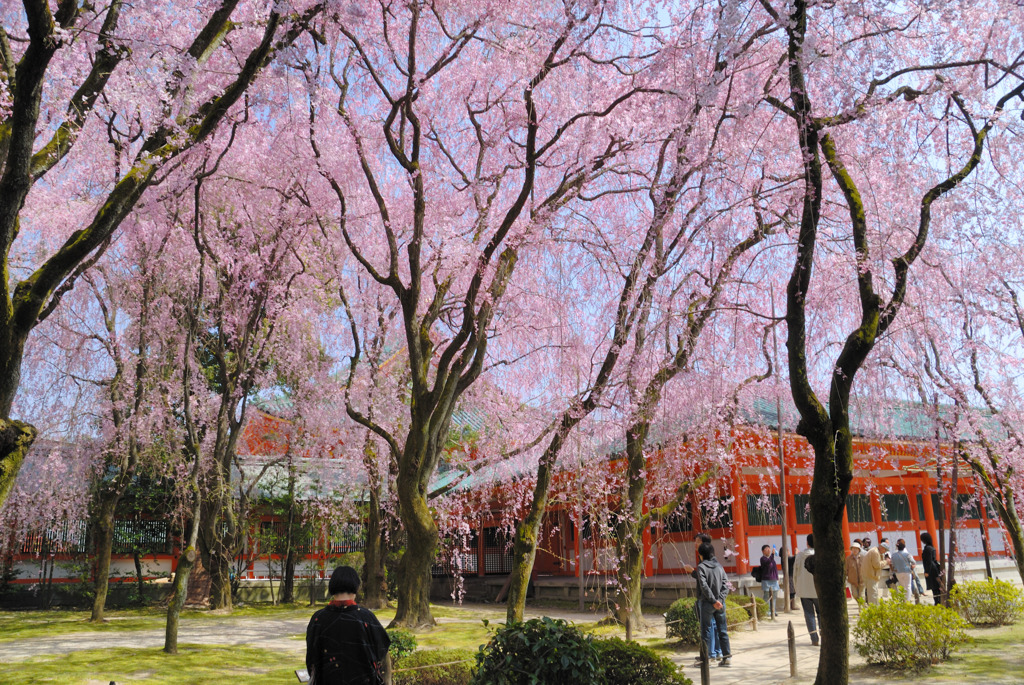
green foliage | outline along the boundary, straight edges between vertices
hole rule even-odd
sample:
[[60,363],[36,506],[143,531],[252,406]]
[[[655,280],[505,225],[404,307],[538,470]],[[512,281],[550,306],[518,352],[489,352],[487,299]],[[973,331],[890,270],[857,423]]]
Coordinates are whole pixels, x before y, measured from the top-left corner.
[[746,606],[739,606],[727,603],[725,608],[727,619],[727,625],[729,630],[736,630],[742,625],[746,626],[751,617]]
[[[395,660],[393,681],[393,685],[467,685],[471,682],[474,651],[465,649],[439,649],[418,651]],[[422,668],[434,664],[444,664],[433,668]]]
[[604,682],[608,685],[692,685],[692,681],[681,674],[673,662],[648,648],[633,642],[626,642],[618,637],[594,641],[594,645],[597,650],[599,660],[604,670]]
[[1024,592],[1009,582],[996,579],[957,583],[950,594],[950,606],[973,625],[1006,625],[1015,623],[1024,616]]
[[[667,638],[678,637],[685,644],[700,645],[700,629],[699,620],[694,609],[698,598],[692,597],[685,597],[673,602],[665,616]],[[751,616],[748,612],[749,600],[743,605],[738,604],[738,598],[728,596],[725,607],[728,627],[731,630],[748,621]]]
[[414,634],[409,631],[400,629],[389,629],[387,632],[391,640],[389,650],[388,650],[393,659],[397,660],[412,654],[417,649],[417,642]]
[[2,559],[0,559],[0,599],[13,595],[16,591],[13,581],[22,573],[14,567],[13,556],[7,555]]
[[[750,602],[751,597],[743,597],[732,595],[727,598],[727,605],[734,605],[742,608],[747,614],[746,620],[753,617],[753,607]],[[769,618],[769,604],[762,598],[757,596],[753,596],[754,601],[757,608],[757,616],[760,621]],[[730,627],[733,623],[732,619],[729,619]]]
[[665,615],[666,625],[666,634],[668,638],[676,637],[686,644],[700,645],[700,626],[694,607],[697,600],[693,597],[684,597],[674,602]]
[[900,668],[922,668],[949,658],[950,654],[968,640],[966,632],[967,624],[955,611],[939,605],[915,604],[906,602],[901,589],[896,589],[892,598],[882,601],[877,605],[862,605],[860,617],[853,631],[853,635],[858,652],[870,661]]
[[564,620],[545,617],[521,622],[515,622],[499,628],[486,645],[481,646],[476,656],[477,668],[472,681],[475,685],[590,685],[601,681],[602,671],[592,639]]

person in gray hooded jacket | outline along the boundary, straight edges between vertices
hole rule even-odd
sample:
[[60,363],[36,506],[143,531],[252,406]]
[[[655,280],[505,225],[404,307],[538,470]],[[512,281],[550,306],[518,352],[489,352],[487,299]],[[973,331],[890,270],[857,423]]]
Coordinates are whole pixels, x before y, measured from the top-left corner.
[[[723,656],[719,665],[727,667],[731,665],[731,649],[727,629],[725,602],[729,589],[727,578],[724,570],[715,558],[713,545],[704,542],[698,549],[698,554],[701,560],[697,568],[697,585],[701,622],[701,634],[705,644],[711,644],[711,631],[716,629],[718,644]],[[712,615],[714,619],[714,628],[712,624]]]

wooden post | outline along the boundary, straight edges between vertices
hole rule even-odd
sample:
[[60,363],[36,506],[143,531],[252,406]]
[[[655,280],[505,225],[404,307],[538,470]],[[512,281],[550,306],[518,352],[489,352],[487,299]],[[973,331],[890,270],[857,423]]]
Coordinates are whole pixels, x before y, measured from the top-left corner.
[[626,639],[627,643],[632,641],[632,609],[627,614],[625,625]]
[[752,627],[755,632],[758,630],[758,619],[756,597],[755,595],[750,595],[752,622]]
[[393,681],[393,666],[391,654],[387,653],[384,659],[384,681],[385,685],[392,685]]
[[790,668],[790,678],[797,678],[797,663],[795,639],[795,633],[792,621],[788,621],[787,633]]
[[710,656],[708,653],[708,645],[701,635],[701,649],[700,653],[701,657],[701,665],[700,669],[701,675],[701,685],[710,685]]

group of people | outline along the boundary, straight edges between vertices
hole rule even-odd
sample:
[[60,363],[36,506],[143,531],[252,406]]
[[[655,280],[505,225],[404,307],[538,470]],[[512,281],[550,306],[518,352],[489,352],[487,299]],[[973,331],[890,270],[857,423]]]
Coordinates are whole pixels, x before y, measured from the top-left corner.
[[[852,598],[876,605],[888,586],[901,586],[908,597],[913,596],[918,603],[924,594],[917,572],[917,563],[908,550],[904,538],[897,539],[895,552],[890,553],[889,540],[883,539],[874,547],[869,538],[852,541],[846,561],[847,579]],[[799,599],[812,645],[819,646],[820,606],[814,581],[815,560],[813,534],[807,534],[805,547],[790,562],[791,592]],[[760,563],[760,574],[763,597],[769,604],[771,615],[775,614],[774,604],[779,588],[775,549],[768,545],[763,545]],[[921,534],[922,548],[922,563],[925,579],[925,587],[930,591],[936,604],[940,602],[940,580],[941,570],[931,536],[926,532]]]
[[[343,565],[335,570],[329,582],[330,603],[313,616],[307,630],[307,671],[317,685],[333,683],[364,683],[371,685],[382,682],[382,666],[390,639],[372,612],[356,604],[355,597],[360,581],[357,571]],[[917,575],[917,563],[907,549],[904,538],[898,539],[895,552],[890,553],[888,540],[883,539],[873,547],[869,538],[852,541],[846,561],[847,578],[852,598],[876,604],[890,577],[919,602],[923,593]],[[695,607],[705,650],[698,659],[698,665],[705,659],[718,659],[720,666],[730,667],[731,657],[725,603],[731,587],[724,570],[717,560],[710,536],[702,534],[698,537],[697,555],[699,562],[690,574],[696,579],[698,598]],[[800,600],[812,645],[819,646],[820,606],[814,581],[815,564],[813,534],[806,536],[806,547],[791,560],[792,589]],[[770,615],[774,617],[776,596],[779,591],[779,574],[774,547],[764,544],[760,561],[760,577],[763,597],[769,604]],[[922,563],[927,589],[932,592],[935,603],[940,602],[939,566],[930,533],[922,533]]]
[[[890,542],[886,539],[880,540],[877,546],[872,547],[869,538],[852,541],[846,561],[847,580],[853,599],[862,599],[869,604],[876,604],[887,588],[898,586],[902,588],[906,597],[913,596],[918,604],[924,593],[917,571],[917,563],[906,547],[904,538],[897,539],[895,552],[890,553]],[[940,603],[939,577],[941,573],[931,535],[926,532],[921,534],[922,548],[922,563],[926,588],[932,592],[934,603]]]

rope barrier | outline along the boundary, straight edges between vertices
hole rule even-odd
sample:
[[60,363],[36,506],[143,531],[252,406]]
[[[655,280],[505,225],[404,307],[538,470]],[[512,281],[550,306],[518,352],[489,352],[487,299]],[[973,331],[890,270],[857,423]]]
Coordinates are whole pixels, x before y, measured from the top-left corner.
[[476,659],[468,659],[442,663],[430,664],[422,666],[397,669],[393,669],[392,673],[420,670],[464,663],[474,663]]

